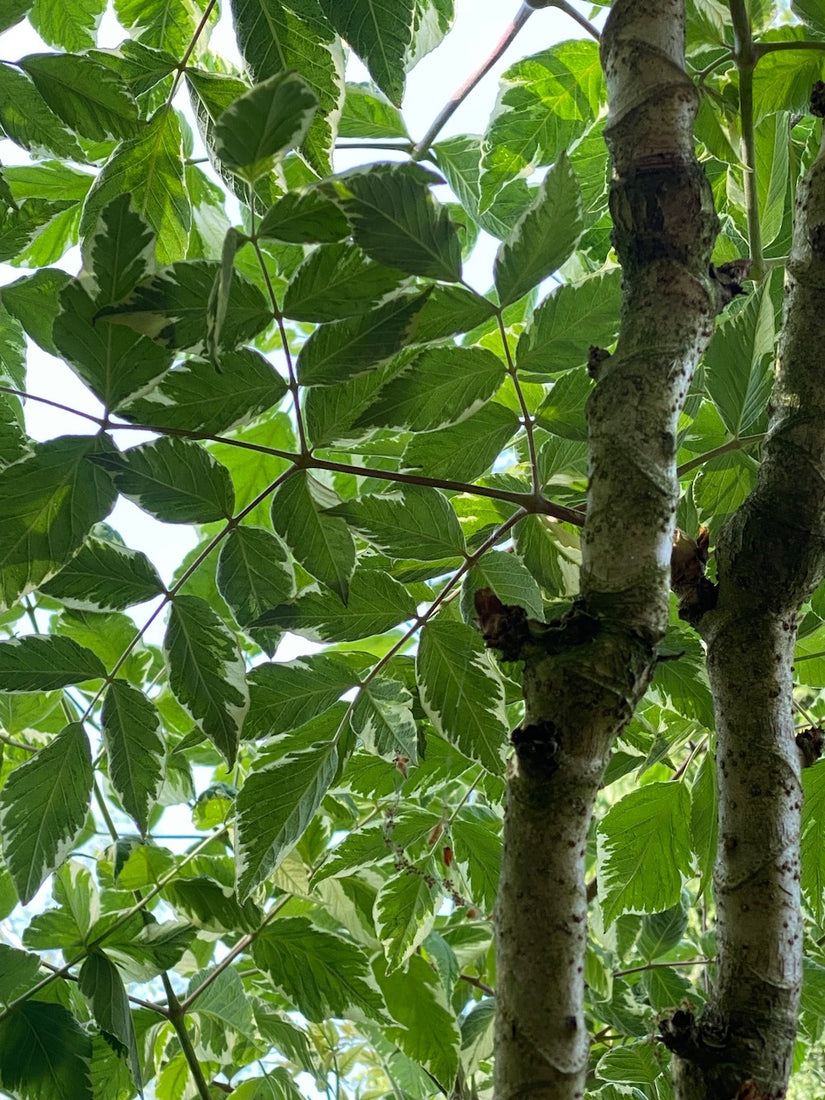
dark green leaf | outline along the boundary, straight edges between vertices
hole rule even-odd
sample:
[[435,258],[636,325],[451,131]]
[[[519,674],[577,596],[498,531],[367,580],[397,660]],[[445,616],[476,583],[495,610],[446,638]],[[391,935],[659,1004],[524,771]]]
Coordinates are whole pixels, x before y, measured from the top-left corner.
[[292,1002],[297,1010],[310,1021],[320,1023],[332,1016],[361,1020],[365,1016],[370,1019],[384,1020],[383,1002],[370,973],[366,956],[355,944],[332,932],[315,927],[304,917],[285,917],[270,923],[255,940],[253,954],[257,965],[268,973],[279,991]]
[[335,776],[340,765],[336,739],[346,711],[345,704],[340,704],[313,718],[302,731],[301,744],[306,744],[311,736],[314,741],[308,747],[289,752],[288,744],[299,735],[294,733],[284,740],[250,772],[238,796],[236,828],[238,894],[245,899],[255,887],[275,871],[301,837],[312,819]]
[[95,951],[87,956],[78,972],[78,984],[80,991],[89,999],[96,1024],[105,1033],[112,1036],[125,1048],[132,1077],[137,1089],[141,1091],[141,1075],[136,1036],[125,986],[116,966],[103,953]]
[[337,495],[304,471],[297,473],[282,484],[273,497],[272,506],[272,521],[276,532],[282,536],[298,562],[311,574],[338,594],[344,600],[347,596],[349,581],[355,566],[355,549],[353,540],[344,521],[327,515],[325,511],[338,502]]
[[519,371],[547,375],[586,364],[589,345],[604,348],[613,343],[617,335],[621,300],[621,279],[618,271],[611,271],[585,280],[580,283],[563,285],[554,290],[535,311],[529,324],[519,338],[516,361]]
[[310,0],[290,0],[289,4],[267,0],[232,0],[232,9],[239,48],[255,81],[260,82],[285,70],[294,70],[305,79],[317,97],[319,108],[302,148],[314,169],[322,175],[331,172],[331,158],[337,123],[344,97],[344,59],[341,45],[318,5]]
[[373,262],[359,248],[348,242],[322,245],[311,252],[295,271],[286,289],[283,308],[285,316],[293,319],[316,322],[335,321],[364,313],[403,283],[406,277],[402,272]]
[[373,0],[352,0],[348,3],[342,3],[338,0],[320,0],[320,4],[331,24],[366,64],[375,83],[396,106],[400,107],[404,89],[405,59],[412,37],[415,0],[396,0],[391,4],[377,3]]
[[78,54],[47,53],[28,55],[19,62],[20,66],[32,79],[42,97],[59,118],[81,136],[98,141],[113,138],[131,137],[137,127],[138,111],[133,96],[114,72],[90,57]]
[[160,718],[154,703],[124,680],[115,678],[111,683],[104,698],[101,717],[101,726],[109,764],[109,777],[125,809],[136,821],[142,832],[147,831],[149,812],[158,796],[163,770],[164,745],[160,732],[161,727]]
[[232,610],[236,620],[241,627],[245,627],[258,618],[267,610],[292,597],[296,590],[294,572],[287,548],[279,537],[261,528],[239,526],[234,529],[225,540],[220,553],[217,570],[218,589]]
[[565,439],[577,441],[587,441],[587,426],[585,414],[585,404],[593,383],[585,367],[571,369],[555,381],[550,392],[537,411],[537,422],[548,431]]
[[283,733],[302,725],[334,704],[343,694],[359,682],[358,674],[343,658],[334,654],[314,654],[288,662],[266,663],[257,666],[249,673],[250,707],[244,726],[245,737],[269,737]]
[[471,417],[454,426],[440,431],[416,434],[404,451],[403,464],[406,469],[439,478],[448,478],[460,481],[471,481],[490,470],[498,456],[520,428],[518,417],[509,409],[494,402],[486,405]]
[[234,505],[234,493],[229,473],[210,453],[197,443],[172,437],[162,437],[157,440],[131,448],[127,451],[103,455],[97,459],[111,475],[118,491],[150,514],[163,521],[175,523],[203,523],[231,517]]
[[106,0],[64,0],[57,4],[44,0],[35,0],[29,15],[29,20],[42,39],[50,45],[72,51],[79,51],[89,49],[95,45],[97,28],[106,8]]
[[392,557],[435,561],[463,555],[465,551],[464,539],[455,513],[444,496],[435,489],[407,485],[402,491],[387,495],[369,495],[328,508],[327,514],[343,518],[350,526],[378,549]]
[[[200,354],[205,350],[208,324],[208,308],[211,291],[220,270],[220,264],[208,261],[183,261],[172,265],[138,286],[130,296],[118,306],[106,307],[99,311],[99,323],[126,325],[170,348],[181,349]],[[232,278],[226,320],[222,328],[220,344],[228,351],[262,331],[271,322],[272,316],[261,291],[236,273]]]
[[91,536],[67,565],[39,589],[46,595],[59,600],[67,606],[83,610],[102,611],[121,610],[163,594],[164,587],[153,565],[146,556],[117,542]]
[[428,623],[422,632],[416,662],[421,702],[436,730],[467,756],[482,763],[488,770],[500,774],[503,770],[503,752],[509,732],[504,707],[504,691],[500,676],[478,633],[464,624],[436,618]]
[[46,746],[15,769],[9,776],[0,794],[0,828],[2,832],[5,861],[21,901],[25,904],[31,900],[47,876],[66,859],[84,825],[93,783],[92,761],[88,740],[81,723],[71,723]]
[[233,103],[217,120],[214,131],[216,152],[222,161],[230,166],[248,169],[252,175],[259,175],[269,168],[270,162],[302,142],[306,136],[318,104],[318,99],[306,81],[295,72],[281,72],[263,81]]
[[0,606],[9,607],[20,597],[54,575],[68,561],[84,540],[92,525],[105,517],[114,503],[116,494],[110,478],[90,460],[90,456],[105,453],[112,446],[105,437],[66,436],[35,446],[33,454],[0,471]]
[[535,199],[516,224],[510,235],[500,246],[494,265],[494,279],[502,305],[510,304],[535,287],[563,264],[571,255],[583,231],[580,187],[567,155],[563,154],[546,174]]
[[416,612],[415,602],[406,588],[388,574],[378,570],[356,569],[352,576],[346,606],[335,593],[311,590],[301,595],[292,604],[283,604],[263,615],[256,625],[273,626],[292,631],[314,641],[351,641],[385,633],[400,623],[413,619]]
[[375,260],[413,274],[455,283],[461,276],[461,247],[459,237],[446,209],[434,200],[428,189],[428,183],[439,178],[419,168],[415,172],[407,165],[378,164],[352,172],[341,178],[338,185],[344,196],[343,207],[352,226],[356,243]]
[[92,1052],[92,1040],[63,1005],[29,1000],[18,1005],[0,1023],[0,1085],[32,1100],[93,1100],[89,1069]]
[[435,911],[440,901],[440,893],[425,875],[402,870],[384,883],[378,893],[375,904],[375,916],[376,930],[385,952],[388,963],[395,968],[405,962],[432,930],[435,920]]
[[115,11],[122,26],[134,30],[134,37],[151,46],[169,51],[177,57],[182,57],[195,31],[194,10],[183,0],[116,0]]
[[248,705],[248,694],[244,665],[236,641],[215,611],[204,600],[194,596],[177,596],[172,603],[163,648],[169,671],[169,683],[175,695],[231,766],[235,759],[240,731]]
[[28,335],[44,350],[53,355],[57,355],[58,351],[52,339],[52,327],[59,310],[58,295],[70,280],[70,276],[64,271],[54,268],[43,268],[0,289],[0,300],[9,313],[20,322]]
[[48,691],[85,681],[105,677],[106,671],[99,657],[93,652],[69,638],[46,635],[34,634],[0,641],[0,690],[8,692],[31,692]]
[[11,140],[36,155],[53,155],[78,161],[83,161],[83,155],[74,138],[59,119],[54,115],[36,88],[30,77],[7,64],[0,64],[0,127]]
[[12,947],[6,944],[0,944],[0,1000],[7,1003],[13,999],[16,993],[27,990],[36,984],[40,964],[40,960],[38,956]]
[[443,346],[424,350],[381,390],[376,401],[357,419],[356,425],[407,428],[416,432],[435,430],[463,420],[478,410],[500,387],[505,375],[504,364],[495,354],[480,347]]
[[273,239],[290,243],[331,243],[339,241],[349,235],[349,225],[339,206],[323,187],[311,187],[305,189],[288,192],[267,211],[258,228],[258,238]]
[[520,559],[512,554],[490,549],[468,572],[462,585],[461,606],[465,621],[473,623],[476,619],[474,597],[477,590],[487,588],[493,591],[503,604],[522,607],[532,620],[544,621],[543,603],[538,583]]
[[179,428],[212,434],[223,433],[258,416],[277,405],[286,393],[286,384],[270,363],[259,353],[249,348],[237,350],[220,356],[220,372],[207,360],[190,359],[174,367],[147,394],[132,399],[118,408],[118,415],[128,421],[163,428]]
[[81,234],[85,237],[94,229],[101,211],[113,198],[131,192],[133,209],[144,217],[156,235],[158,260],[164,264],[178,259],[185,253],[191,218],[189,203],[183,185],[183,158],[180,127],[176,114],[169,105],[160,108],[137,136],[123,142],[103,167],[87,197],[81,222]]

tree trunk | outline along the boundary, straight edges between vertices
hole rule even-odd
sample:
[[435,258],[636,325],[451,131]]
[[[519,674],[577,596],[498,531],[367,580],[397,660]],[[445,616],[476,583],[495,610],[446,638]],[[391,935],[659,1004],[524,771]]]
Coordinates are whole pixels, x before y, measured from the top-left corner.
[[[676,1072],[679,1100],[726,1100],[739,1095],[760,1099],[784,1097],[792,1064],[802,969],[803,930],[799,891],[800,764],[793,723],[793,656],[799,607],[823,577],[825,538],[825,386],[822,379],[822,348],[825,342],[825,154],[822,148],[799,191],[769,435],[755,491],[720,532],[718,551],[719,606],[704,616],[699,627],[708,644],[708,665],[716,712],[719,809],[719,836],[714,879],[718,930],[718,975],[714,997],[698,1022],[682,1011],[663,1027],[666,1042],[677,1053]],[[825,86],[819,86],[814,98],[815,114],[825,109]]]
[[588,405],[590,476],[580,598],[564,620],[548,625],[526,622],[519,609],[503,607],[491,593],[480,594],[479,618],[489,645],[524,663],[525,720],[512,736],[514,753],[509,771],[503,866],[497,908],[497,974],[496,1091],[497,1100],[566,1100],[584,1096],[588,1046],[583,1008],[586,913],[584,856],[595,798],[611,747],[651,680],[657,645],[667,627],[670,554],[678,489],[674,466],[677,424],[695,365],[710,335],[721,295],[710,273],[710,257],[717,226],[709,185],[694,156],[692,131],[698,97],[684,70],[684,0],[616,0],[602,36],[602,57],[611,107],[606,134],[615,174],[611,190],[614,243],[624,270],[621,334],[614,356],[592,355],[599,376]]

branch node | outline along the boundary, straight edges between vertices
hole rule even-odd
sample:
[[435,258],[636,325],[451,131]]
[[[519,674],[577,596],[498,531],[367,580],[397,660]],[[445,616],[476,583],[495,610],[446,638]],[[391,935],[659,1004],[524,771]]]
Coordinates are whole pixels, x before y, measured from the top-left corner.
[[588,374],[594,381],[598,381],[603,369],[604,363],[611,357],[610,352],[605,349],[592,345],[589,349],[587,361],[587,370]]
[[801,729],[796,733],[795,740],[799,751],[802,767],[808,767],[814,764],[822,755],[825,744],[825,732],[820,726],[812,726]]
[[743,283],[748,277],[753,261],[747,257],[717,265],[711,264],[709,270],[710,278],[718,283],[720,291],[720,312],[738,295],[745,293]]
[[705,613],[715,607],[718,599],[718,588],[704,575],[709,555],[709,530],[702,526],[695,540],[677,527],[674,532],[671,556],[671,587],[679,599],[679,617],[695,627]]

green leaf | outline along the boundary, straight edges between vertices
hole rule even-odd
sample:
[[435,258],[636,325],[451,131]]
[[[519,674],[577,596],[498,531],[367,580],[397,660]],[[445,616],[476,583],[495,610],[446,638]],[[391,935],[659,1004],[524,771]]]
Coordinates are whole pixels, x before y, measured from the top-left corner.
[[17,992],[25,991],[36,984],[40,963],[39,956],[14,948],[6,944],[0,944],[0,999],[5,1003],[11,1002]]
[[464,624],[436,618],[428,623],[422,631],[416,661],[416,667],[422,705],[437,731],[457,747],[466,756],[483,764],[489,771],[499,774],[503,771],[503,752],[509,733],[504,707],[504,691],[501,679],[478,633]]
[[819,763],[802,771],[803,804],[800,830],[801,884],[802,894],[809,905],[817,923],[821,922],[825,911],[825,848],[822,844],[822,823],[825,813],[825,764]]
[[198,723],[205,734],[231,766],[236,756],[240,731],[248,705],[248,693],[243,662],[236,641],[215,611],[204,600],[194,596],[176,596],[172,603],[163,646],[164,654],[169,670],[169,683],[176,697]]
[[182,57],[195,31],[194,10],[183,0],[116,0],[115,11],[121,25],[134,31],[134,37],[151,46],[168,50],[177,57]]
[[158,258],[162,264],[177,260],[185,253],[191,220],[189,203],[183,185],[183,157],[180,126],[174,110],[169,106],[162,106],[138,135],[123,142],[106,163],[97,177],[87,197],[81,221],[81,235],[85,237],[94,229],[101,211],[113,198],[130,192],[133,209],[144,217],[156,235]]
[[256,937],[253,947],[253,956],[257,965],[269,974],[279,992],[288,999],[303,1016],[315,1023],[320,1023],[331,1017],[384,1020],[383,1002],[371,975],[366,957],[360,948],[340,935],[314,926],[304,917],[285,917],[272,922]]
[[509,409],[494,402],[486,405],[471,417],[447,429],[415,435],[405,449],[403,456],[403,467],[409,471],[426,472],[427,476],[469,482],[490,470],[499,455],[520,428],[518,417]]
[[401,112],[376,92],[370,85],[347,82],[346,87],[346,96],[339,124],[339,136],[343,138],[364,138],[385,139],[400,138],[405,139],[409,137]]
[[60,312],[54,323],[53,336],[55,346],[79,377],[101,401],[107,410],[113,409],[124,399],[148,386],[168,369],[173,358],[166,350],[140,334],[121,327],[96,323],[99,307],[79,280],[72,280],[59,294]]
[[270,166],[273,159],[281,157],[290,149],[304,141],[318,105],[318,99],[306,81],[295,72],[282,72],[268,78],[239,98],[217,119],[214,131],[216,153],[223,162],[233,167],[246,168],[252,177],[263,174]]
[[473,898],[485,912],[491,912],[497,895],[502,852],[501,821],[499,814],[484,805],[465,805],[453,819],[450,828],[456,862],[466,871]]
[[87,50],[95,46],[97,27],[106,7],[106,0],[65,0],[57,5],[46,0],[34,0],[29,16],[29,20],[42,39],[50,45],[73,51]]
[[293,733],[250,772],[238,795],[236,829],[238,894],[246,899],[253,889],[275,871],[301,837],[315,814],[338,770],[339,762],[336,737],[346,709],[343,703],[313,718],[302,730],[301,744],[306,744],[311,736],[316,742],[305,748],[284,752],[284,746],[300,735]]
[[504,605],[522,607],[532,619],[542,622],[544,618],[544,607],[538,583],[520,559],[511,554],[490,549],[469,571],[462,584],[461,603],[462,614],[466,622],[475,622],[476,616],[474,601],[475,593],[480,589],[491,589]]
[[356,569],[351,578],[346,606],[336,593],[311,589],[303,593],[292,603],[284,604],[267,612],[256,622],[256,626],[275,626],[298,634],[313,641],[352,641],[385,633],[400,623],[413,619],[416,613],[415,601],[406,588],[387,573],[379,570],[362,568]]
[[334,321],[364,313],[388,294],[397,289],[405,279],[403,272],[374,263],[357,247],[349,242],[322,245],[313,250],[295,270],[285,291],[283,313],[291,319],[317,322]]
[[416,319],[428,296],[428,291],[398,292],[377,308],[345,320],[324,325],[316,330],[304,344],[298,358],[298,381],[307,386],[338,384],[359,374],[376,368],[400,350],[414,334]]
[[332,25],[366,64],[374,82],[396,107],[400,107],[403,94],[406,55],[412,41],[413,19],[415,0],[397,0],[392,4],[384,4],[374,0],[352,0],[348,3],[342,3],[338,0],[320,0],[320,5]]
[[245,627],[261,616],[263,612],[294,596],[296,589],[295,577],[287,548],[280,538],[261,528],[240,526],[235,528],[224,541],[218,562],[217,573],[218,589],[230,607],[239,625]]
[[83,154],[70,132],[52,112],[36,88],[30,77],[6,64],[0,64],[0,127],[11,140],[33,154],[41,156],[54,155],[58,157],[83,162]]
[[130,422],[150,425],[159,428],[179,428],[211,434],[220,434],[249,421],[277,405],[287,391],[286,383],[262,355],[249,347],[220,356],[220,373],[207,360],[191,359],[177,365],[146,395],[134,398],[118,408],[118,416]]
[[0,1023],[0,1085],[32,1100],[93,1100],[89,1069],[92,1052],[92,1040],[63,1005],[30,1000],[17,1005]]
[[538,307],[520,337],[517,347],[516,362],[519,370],[544,376],[586,364],[589,345],[605,348],[613,343],[617,335],[621,302],[621,274],[616,270],[597,275],[575,284],[565,284],[555,289]]
[[654,913],[678,904],[684,875],[690,875],[692,855],[689,830],[690,802],[688,791],[683,783],[655,782],[632,791],[610,808],[598,826],[600,898],[606,926],[626,911]]
[[257,83],[286,70],[293,70],[303,77],[317,97],[319,107],[302,148],[314,170],[323,176],[332,172],[331,155],[344,95],[344,59],[341,43],[313,0],[291,0],[287,3],[273,0],[231,0],[238,45],[248,68]]
[[606,96],[597,44],[591,41],[572,40],[557,44],[544,51],[518,61],[507,70],[501,79],[499,95],[483,144],[480,209],[486,211],[507,184],[530,173],[536,166],[555,162],[581,138],[597,117]]
[[195,442],[172,437],[162,437],[157,440],[131,448],[124,452],[102,455],[97,460],[110,473],[118,491],[148,513],[165,522],[178,523],[203,523],[232,517],[234,505],[234,492],[228,471],[204,448]]
[[411,708],[413,699],[406,687],[394,680],[380,677],[367,682],[359,691],[350,720],[353,731],[359,736],[366,750],[391,759],[402,755],[415,764],[418,758],[418,744],[417,731]]
[[57,355],[58,351],[52,339],[52,327],[58,312],[58,294],[70,280],[70,276],[64,271],[54,268],[44,268],[6,285],[0,291],[0,301],[7,311],[20,322],[28,335],[44,350],[53,355]]
[[649,961],[662,957],[681,943],[687,927],[687,911],[679,904],[661,912],[645,916],[642,922],[642,928],[637,945],[640,954]]
[[586,369],[582,367],[570,370],[555,381],[548,395],[537,410],[537,421],[541,427],[562,438],[575,441],[587,441],[587,425],[585,413],[585,405],[593,384]]
[[[198,260],[175,263],[139,285],[127,299],[118,305],[105,307],[97,313],[98,322],[128,326],[169,348],[182,349],[201,355],[206,349],[210,293],[220,271],[220,263]],[[221,330],[220,347],[229,351],[259,333],[270,323],[272,316],[261,291],[235,272],[231,280],[226,318]]]
[[199,927],[212,932],[255,931],[260,923],[262,915],[260,908],[250,899],[241,906],[234,891],[205,876],[194,878],[177,878],[165,888],[164,893],[175,907],[183,911]]
[[131,1075],[137,1089],[141,1090],[141,1073],[136,1036],[126,989],[117,967],[102,952],[94,951],[86,957],[78,972],[78,988],[90,1002],[95,1021],[100,1029],[106,1034],[114,1037],[126,1050]]
[[566,154],[562,154],[554,166],[548,170],[533,202],[516,224],[510,235],[499,248],[494,265],[494,278],[501,304],[507,305],[517,300],[554,272],[570,257],[583,231],[581,196],[578,181]]
[[440,892],[427,880],[427,876],[403,870],[384,882],[377,896],[375,904],[375,915],[376,929],[391,967],[399,966],[405,962],[432,930],[435,920],[435,910],[440,900]]
[[137,127],[138,111],[134,98],[120,79],[112,70],[90,57],[77,54],[44,53],[27,55],[18,64],[30,76],[46,103],[64,123],[81,136],[97,141],[132,136]]
[[313,576],[346,599],[351,575],[355,566],[355,549],[353,540],[344,521],[327,515],[326,510],[339,501],[334,493],[306,472],[300,471],[285,481],[275,493],[272,503],[272,520],[275,530],[289,546],[296,560]]
[[156,801],[163,775],[164,744],[161,735],[161,720],[154,703],[124,680],[116,678],[110,684],[104,698],[101,716],[101,726],[109,764],[109,777],[125,809],[134,819],[143,833],[147,831],[150,810]]
[[105,517],[114,503],[116,494],[109,478],[89,460],[92,455],[105,452],[111,445],[104,437],[66,436],[35,446],[33,453],[0,471],[0,606],[5,608],[55,574],[80,546],[92,525]]
[[266,663],[255,666],[249,673],[250,707],[244,726],[245,738],[272,737],[298,727],[329,708],[347,691],[360,682],[357,673],[342,657],[332,654],[318,653],[287,662]]
[[338,188],[343,194],[343,208],[352,226],[355,241],[372,259],[412,274],[450,282],[457,282],[461,276],[461,246],[457,231],[446,209],[434,200],[427,185],[439,179],[431,173],[412,165],[377,164],[351,172],[339,178]]
[[503,239],[507,237],[523,213],[532,203],[534,192],[523,178],[512,178],[497,194],[492,202],[481,211],[479,207],[481,196],[479,177],[481,154],[481,143],[478,137],[470,135],[459,135],[436,144],[433,148],[439,168],[444,174],[457,197],[479,226],[494,237]]
[[658,1062],[654,1045],[646,1039],[610,1050],[602,1056],[595,1068],[596,1075],[603,1080],[644,1086],[646,1094],[655,1087],[655,1082],[662,1077],[662,1067]]
[[274,239],[289,243],[333,243],[341,240],[349,235],[349,225],[337,202],[333,199],[327,189],[319,186],[291,191],[284,195],[267,211],[258,228],[258,237],[262,239]]
[[47,876],[63,862],[73,846],[85,823],[93,781],[92,763],[88,740],[81,723],[71,723],[44,748],[17,767],[9,776],[0,794],[0,830],[2,834],[5,861],[21,901],[25,904],[31,900]]
[[480,347],[443,346],[425,350],[413,358],[403,370],[383,387],[377,398],[357,420],[356,425],[406,428],[416,432],[435,430],[463,420],[475,413],[498,390],[505,376],[504,364],[495,354]]
[[727,515],[735,511],[749,495],[755,484],[758,464],[754,458],[743,451],[732,451],[713,458],[706,462],[693,481],[692,493],[699,519],[715,533]]
[[707,678],[705,650],[695,632],[687,626],[672,624],[658,648],[658,653],[663,659],[658,662],[654,674],[654,686],[672,705],[679,714],[696,718],[708,729],[714,729],[714,716],[713,703]]
[[120,610],[152,599],[164,593],[164,586],[153,565],[143,553],[131,549],[117,542],[90,536],[75,556],[50,580],[39,587],[42,593],[60,601],[68,607],[84,610],[101,611]]
[[218,1055],[226,1049],[226,1030],[230,1029],[243,1036],[250,1036],[254,1027],[251,1002],[247,995],[240,975],[233,969],[216,970],[209,968],[193,975],[188,985],[187,996],[193,998],[192,1012],[198,1018],[201,1034],[201,1042],[208,1050]]
[[380,960],[375,964],[376,976],[390,1013],[399,1026],[386,1029],[388,1035],[410,1058],[424,1066],[438,1081],[448,1095],[452,1088],[458,1065],[460,1034],[454,1014],[449,1007],[438,975],[423,957],[414,954],[408,960],[406,970],[399,968],[388,972]]
[[0,31],[4,31],[13,26],[26,16],[32,4],[32,0],[3,0],[0,4]]
[[48,691],[89,680],[105,677],[106,671],[99,657],[93,652],[70,639],[58,636],[33,634],[0,641],[0,690],[10,692],[29,692]]
[[343,518],[348,525],[379,550],[394,558],[414,558],[424,561],[437,561],[464,555],[465,545],[458,518],[446,498],[437,490],[412,485],[392,494],[373,494],[344,502],[326,510],[326,514]]
[[99,917],[99,898],[88,869],[73,860],[69,860],[58,869],[52,878],[52,895],[59,908],[50,908],[35,915],[23,934],[23,940],[26,945],[38,949],[60,948],[74,955],[83,944],[93,924]]
[[742,310],[718,324],[704,356],[706,388],[726,427],[734,437],[747,433],[764,415],[773,382],[772,362],[774,351],[775,327],[774,309],[769,285],[766,281],[751,295]]

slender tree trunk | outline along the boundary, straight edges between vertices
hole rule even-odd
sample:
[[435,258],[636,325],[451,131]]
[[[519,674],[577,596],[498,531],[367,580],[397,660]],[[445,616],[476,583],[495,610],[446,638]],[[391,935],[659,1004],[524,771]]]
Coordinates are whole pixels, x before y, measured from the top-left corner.
[[710,272],[710,255],[717,227],[709,186],[694,156],[692,128],[698,97],[684,70],[684,0],[615,0],[601,41],[610,102],[607,138],[616,175],[610,191],[615,243],[624,271],[621,335],[613,357],[591,356],[599,376],[588,406],[590,481],[584,542],[581,597],[566,618],[549,626],[526,622],[519,609],[503,607],[491,593],[482,593],[477,606],[487,643],[524,663],[525,721],[513,734],[514,752],[508,778],[504,857],[497,909],[497,977],[496,1092],[497,1100],[567,1100],[584,1095],[588,1045],[583,1008],[586,935],[585,849],[595,799],[612,744],[648,685],[656,662],[655,648],[667,626],[670,555],[678,487],[675,475],[675,442],[678,419],[696,362],[710,335],[720,296]]
[[[714,877],[718,928],[718,975],[714,997],[698,1023],[686,1012],[677,1013],[664,1027],[665,1040],[675,1052],[679,1100],[726,1100],[739,1095],[755,1099],[785,1097],[792,1061],[802,969],[803,932],[799,893],[800,766],[792,719],[793,659],[798,608],[823,577],[825,541],[825,384],[822,371],[825,322],[825,152],[822,148],[799,191],[769,436],[755,491],[720,533],[718,548],[719,606],[704,616],[700,628],[708,644],[708,665],[716,712],[719,809],[719,838]],[[825,86],[817,86],[814,113],[825,110]]]

